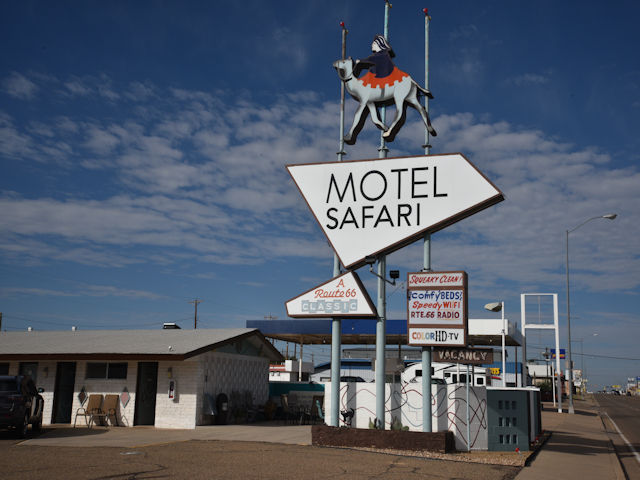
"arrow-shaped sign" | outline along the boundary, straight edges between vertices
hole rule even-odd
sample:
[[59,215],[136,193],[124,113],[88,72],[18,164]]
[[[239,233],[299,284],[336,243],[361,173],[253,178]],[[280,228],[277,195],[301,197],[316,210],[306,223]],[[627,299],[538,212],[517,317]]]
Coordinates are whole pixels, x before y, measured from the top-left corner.
[[432,233],[504,200],[502,192],[495,186],[460,153],[450,154],[310,164],[288,165],[288,170],[343,265],[349,269],[361,266],[367,256],[390,253],[413,242],[428,232]]
[[356,273],[349,271],[332,279],[325,283],[317,286],[306,292],[286,302],[287,315],[294,318],[358,317],[376,317],[377,313],[369,296],[361,281]]

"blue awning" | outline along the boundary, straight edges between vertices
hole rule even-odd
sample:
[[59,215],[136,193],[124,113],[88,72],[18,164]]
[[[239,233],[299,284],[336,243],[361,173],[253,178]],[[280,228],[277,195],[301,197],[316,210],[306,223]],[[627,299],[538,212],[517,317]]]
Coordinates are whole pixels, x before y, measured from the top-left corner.
[[[332,319],[288,319],[286,320],[246,320],[246,327],[258,329],[268,338],[302,344],[331,344]],[[348,344],[359,345],[376,343],[376,319],[341,319],[342,333],[341,344]],[[470,319],[469,336],[468,334],[469,345],[499,347],[501,343],[501,323],[494,320]],[[407,345],[407,319],[386,319],[386,345]],[[522,337],[513,324],[509,322],[505,341],[507,346],[520,346],[522,342]],[[471,325],[476,325],[483,328],[472,328]]]

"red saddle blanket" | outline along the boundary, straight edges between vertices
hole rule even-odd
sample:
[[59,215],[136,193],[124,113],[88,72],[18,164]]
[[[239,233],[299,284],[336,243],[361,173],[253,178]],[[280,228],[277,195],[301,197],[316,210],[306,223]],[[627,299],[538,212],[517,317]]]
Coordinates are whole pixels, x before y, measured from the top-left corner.
[[381,88],[393,86],[396,81],[401,81],[409,75],[396,67],[394,67],[392,73],[386,77],[378,78],[372,73],[368,72],[358,80],[363,81],[364,85],[374,88],[380,87]]

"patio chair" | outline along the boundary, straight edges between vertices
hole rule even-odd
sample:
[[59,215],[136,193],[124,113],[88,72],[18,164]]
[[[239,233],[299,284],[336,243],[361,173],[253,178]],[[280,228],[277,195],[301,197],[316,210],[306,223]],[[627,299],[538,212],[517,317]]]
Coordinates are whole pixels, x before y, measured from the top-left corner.
[[103,395],[101,394],[90,394],[86,407],[81,407],[77,409],[74,421],[74,427],[75,429],[78,416],[84,416],[87,427],[90,429],[96,418],[106,418],[106,414],[102,411]]
[[318,420],[324,424],[324,415],[322,405],[324,398],[323,396],[313,396],[311,411],[311,421],[315,424]]
[[288,394],[281,394],[280,396],[283,415],[283,419],[285,423],[292,422],[296,417],[295,413],[289,404]]
[[109,421],[112,425],[119,426],[117,416],[117,411],[119,400],[119,394],[106,394],[104,400],[102,410],[105,415],[105,419]]

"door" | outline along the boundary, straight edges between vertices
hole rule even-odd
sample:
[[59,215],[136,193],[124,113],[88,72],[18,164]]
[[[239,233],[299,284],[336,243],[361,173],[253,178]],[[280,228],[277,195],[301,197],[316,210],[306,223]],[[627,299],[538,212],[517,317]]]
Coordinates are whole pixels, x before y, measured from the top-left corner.
[[75,382],[76,366],[76,362],[57,362],[52,415],[52,423],[71,423],[73,398]]
[[134,420],[134,425],[154,425],[155,421],[155,413],[157,386],[157,380],[158,366],[157,362],[139,362],[138,366]]

